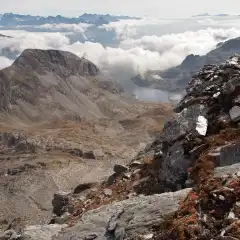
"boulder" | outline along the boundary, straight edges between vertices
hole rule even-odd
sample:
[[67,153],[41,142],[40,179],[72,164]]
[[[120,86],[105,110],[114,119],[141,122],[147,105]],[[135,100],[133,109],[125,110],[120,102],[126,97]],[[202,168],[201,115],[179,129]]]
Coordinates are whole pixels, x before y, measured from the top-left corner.
[[37,225],[29,226],[25,228],[21,237],[21,239],[26,240],[52,240],[53,236],[57,236],[60,231],[64,228],[68,226],[67,225],[51,224],[49,225]]
[[92,236],[90,239],[123,239],[131,238],[136,239],[140,236],[151,234],[151,226],[163,222],[166,217],[176,211],[179,205],[179,201],[185,198],[188,193],[189,193],[190,189],[186,189],[173,193],[167,193],[149,196],[138,196],[131,199],[113,203],[87,212],[82,216],[81,221],[77,222],[75,226],[68,229],[66,229],[53,238],[56,240],[63,240],[75,238],[81,240],[89,239],[89,237]]
[[83,151],[81,149],[73,148],[75,149],[71,149],[67,150],[68,153],[74,156],[81,157],[83,157]]
[[1,233],[0,231],[0,240],[16,240],[20,238],[21,236],[22,235],[18,235],[13,229],[9,229],[11,230],[8,230],[4,232]]
[[113,168],[114,172],[118,175],[121,175],[122,173],[127,172],[128,168],[124,166],[117,164],[114,166],[114,170]]
[[52,201],[53,209],[53,213],[57,215],[58,216],[60,216],[66,212],[68,212],[69,208],[70,200],[71,193],[69,192],[60,192],[55,194],[54,195],[54,199]]
[[163,187],[162,191],[174,190],[181,189],[184,185],[187,179],[187,171],[190,165],[191,161],[188,157],[186,157],[184,153],[183,142],[175,142],[169,149],[167,152],[167,156],[164,159],[159,170],[159,178],[162,183]]
[[96,159],[96,158],[93,151],[87,151],[83,153],[83,158],[86,159]]
[[235,106],[232,108],[231,109],[229,112],[229,116],[230,115],[232,121],[235,122],[240,122],[240,107],[239,106]]
[[81,184],[80,184],[75,188],[73,192],[74,194],[78,194],[83,192],[87,190],[92,188],[95,184],[96,183],[83,183]]
[[[183,108],[183,110],[179,113],[171,120],[166,123],[162,132],[157,138],[161,141],[173,142],[178,140],[180,138],[184,138],[188,133],[196,130],[201,132],[198,134],[202,135],[202,130],[204,134],[207,128],[207,121],[205,118],[207,110],[205,106],[200,104],[195,104],[187,108]],[[180,105],[181,107],[181,102]]]

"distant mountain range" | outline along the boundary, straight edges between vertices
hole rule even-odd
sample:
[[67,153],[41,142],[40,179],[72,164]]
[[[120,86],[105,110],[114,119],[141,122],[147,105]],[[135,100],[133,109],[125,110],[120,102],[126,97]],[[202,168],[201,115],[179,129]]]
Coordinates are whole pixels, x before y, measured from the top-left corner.
[[34,25],[53,24],[57,24],[64,23],[69,24],[86,23],[100,25],[106,24],[110,22],[115,22],[124,19],[138,19],[138,18],[126,16],[113,16],[108,14],[104,15],[100,14],[92,14],[84,13],[83,15],[76,17],[71,18],[62,16],[60,15],[43,17],[45,16],[37,16],[25,15],[10,13],[3,13],[5,14],[0,14],[0,25],[3,26],[10,26],[8,27],[19,25]]
[[[214,14],[205,13],[201,14],[191,16],[193,17],[215,17],[213,16],[218,17],[223,17],[232,16],[229,14],[222,13],[218,14]],[[238,16],[240,16],[239,14]]]

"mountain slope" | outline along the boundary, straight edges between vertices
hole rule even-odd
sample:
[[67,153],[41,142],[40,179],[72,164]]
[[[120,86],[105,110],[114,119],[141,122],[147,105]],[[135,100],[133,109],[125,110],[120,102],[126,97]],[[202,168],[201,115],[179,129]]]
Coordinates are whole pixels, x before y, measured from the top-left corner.
[[[125,107],[127,101],[133,101],[133,98],[125,96],[123,89],[119,84],[102,76],[98,68],[92,63],[84,58],[80,58],[71,53],[67,52],[51,50],[37,50],[27,49],[16,60],[13,65],[0,71],[0,90],[1,96],[0,103],[0,107],[2,118],[7,116],[21,120],[28,120],[37,121],[55,118],[67,117],[100,118],[108,117],[110,115],[118,114],[118,110]],[[106,106],[111,104],[115,104],[115,110]]]
[[184,61],[178,66],[169,69],[165,71],[149,71],[143,78],[139,75],[132,79],[135,84],[139,86],[150,87],[168,91],[172,92],[176,92],[181,91],[187,86],[189,78],[201,68],[205,65],[212,64],[219,64],[226,60],[234,54],[240,52],[240,38],[235,38],[237,39],[232,39],[222,43],[218,44],[216,48],[203,56],[195,55],[192,54],[186,57]]

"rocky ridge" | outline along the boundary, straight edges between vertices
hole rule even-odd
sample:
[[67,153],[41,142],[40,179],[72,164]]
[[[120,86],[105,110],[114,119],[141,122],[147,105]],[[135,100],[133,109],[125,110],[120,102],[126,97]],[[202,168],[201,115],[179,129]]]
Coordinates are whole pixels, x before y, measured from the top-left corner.
[[[94,234],[94,239],[108,239],[109,229],[109,223],[112,239],[239,239],[240,183],[239,167],[240,161],[239,148],[240,144],[239,113],[238,109],[240,89],[240,55],[235,55],[224,64],[216,65],[208,65],[203,68],[193,77],[188,86],[186,95],[175,109],[177,113],[173,119],[166,123],[161,134],[150,144],[127,166],[115,165],[113,175],[109,179],[98,186],[82,191],[86,194],[79,199],[73,198],[71,202],[74,210],[67,221],[71,228],[64,230],[55,239],[67,239],[75,234],[82,239],[87,239],[88,235],[78,235],[85,227],[83,222],[86,216],[93,217],[94,211],[100,213],[105,211],[103,205],[114,210],[108,218],[108,222],[103,223],[99,231],[98,220],[91,222],[86,234]],[[121,205],[126,199],[133,204],[145,194],[148,199],[158,193],[159,203],[165,196],[169,196],[176,191],[182,193],[182,201],[177,205],[178,209],[175,213],[174,206],[164,217],[164,222],[158,215],[158,207],[151,210],[151,214],[136,207],[132,210],[130,219],[135,219],[140,213],[144,223],[140,232],[136,224],[128,229],[128,219],[120,216],[129,210],[124,208],[116,220],[117,208],[114,204],[115,200]],[[159,211],[164,212],[167,206],[161,206]],[[148,213],[154,221],[147,220]],[[114,224],[110,225],[112,217],[115,219]],[[97,226],[91,229],[92,224],[97,224]],[[180,190],[191,187],[191,190]],[[144,205],[144,209],[149,207]]]

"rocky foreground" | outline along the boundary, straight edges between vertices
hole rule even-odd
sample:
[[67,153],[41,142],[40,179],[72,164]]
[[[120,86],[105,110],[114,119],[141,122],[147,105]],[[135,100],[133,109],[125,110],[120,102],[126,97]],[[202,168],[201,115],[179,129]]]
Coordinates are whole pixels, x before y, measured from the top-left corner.
[[143,150],[127,166],[115,165],[111,177],[99,184],[81,184],[72,192],[60,192],[55,194],[52,201],[53,213],[51,221],[43,225],[20,227],[16,220],[8,226],[8,230],[3,233],[0,239],[26,239],[30,240],[45,239],[71,240],[80,239],[84,240],[101,239],[151,239],[162,240],[177,239],[181,240],[188,239],[216,239],[235,240],[240,239],[240,101],[240,56],[236,55],[222,65],[208,65],[203,68],[192,78],[186,90],[187,94],[175,109],[177,115],[165,124],[163,131]]

